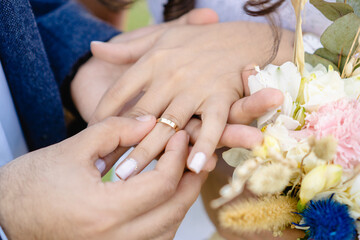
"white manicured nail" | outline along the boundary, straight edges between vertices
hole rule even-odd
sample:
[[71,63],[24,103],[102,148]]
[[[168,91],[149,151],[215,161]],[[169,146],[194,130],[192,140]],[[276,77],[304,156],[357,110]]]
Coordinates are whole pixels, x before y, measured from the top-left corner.
[[105,161],[101,159],[97,159],[99,160],[96,160],[95,164],[96,168],[101,172],[99,173],[103,173],[104,169],[105,171],[106,166]]
[[206,162],[206,155],[204,153],[200,152],[199,152],[195,154],[189,166],[190,169],[197,173],[201,173],[200,172],[203,168]]
[[151,120],[152,119],[152,115],[145,115],[137,117],[136,118],[137,120],[142,122],[146,122]]
[[137,168],[137,162],[133,159],[131,158],[126,160],[122,163],[120,165],[116,171],[117,176],[123,180],[126,180]]

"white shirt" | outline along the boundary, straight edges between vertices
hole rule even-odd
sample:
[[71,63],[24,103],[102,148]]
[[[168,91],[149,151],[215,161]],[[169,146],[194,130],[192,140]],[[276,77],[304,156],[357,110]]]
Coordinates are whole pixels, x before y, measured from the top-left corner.
[[[257,17],[253,17],[246,14],[243,10],[243,6],[246,0],[196,0],[196,8],[210,8],[217,12],[219,16],[220,22],[238,21],[267,22],[266,18],[261,16]],[[303,31],[316,34],[316,35],[320,36],[322,33],[332,22],[322,15],[314,6],[307,2],[303,14]],[[296,19],[292,5],[290,0],[286,0],[277,11],[283,28],[294,31]],[[149,8],[157,24],[163,21],[163,6],[169,0],[148,0]],[[335,0],[328,0],[331,2],[335,2]]]
[[[5,76],[2,66],[0,61],[0,167],[4,165],[14,159],[28,152],[27,146],[22,132],[18,118],[16,113],[15,108]],[[0,225],[0,240],[8,240],[4,233]]]
[[0,167],[4,165],[13,159],[18,157],[28,152],[27,146],[22,132],[15,108],[7,82],[3,70],[2,66],[0,61]]

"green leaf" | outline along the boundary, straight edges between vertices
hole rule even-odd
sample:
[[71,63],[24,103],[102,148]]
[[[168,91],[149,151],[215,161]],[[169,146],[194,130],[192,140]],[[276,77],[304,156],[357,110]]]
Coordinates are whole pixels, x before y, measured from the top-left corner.
[[[359,17],[360,15],[360,1],[358,0],[346,0],[346,3],[350,5],[353,9],[356,15],[357,14]],[[337,2],[342,3],[344,3],[344,0],[337,0]]]
[[328,27],[322,35],[320,39],[323,46],[327,49],[333,53],[337,54],[341,54],[345,56],[349,54],[351,47],[357,32],[360,25],[360,17],[353,13],[350,13],[336,20],[333,24]]
[[323,0],[310,0],[310,3],[314,5],[322,14],[330,20],[333,21],[349,13],[353,13],[354,12],[353,8],[349,5],[344,3],[337,3],[327,2]]
[[314,54],[321,57],[326,59],[334,63],[335,64],[337,64],[339,59],[339,55],[331,52],[328,50],[324,48],[320,48],[316,50]]
[[252,153],[250,150],[243,148],[233,148],[225,152],[223,152],[222,156],[226,163],[231,166],[234,167],[236,167],[241,163],[251,158],[252,157]]
[[334,70],[339,72],[339,70],[335,64],[328,60],[319,56],[318,55],[305,53],[305,62],[312,65],[314,67],[319,64],[321,64],[327,67],[330,65],[334,68]]
[[[337,66],[339,66],[338,64],[339,60],[339,55],[337,54],[335,54],[324,48],[320,48],[316,50],[314,54],[321,57],[326,59],[330,61],[336,65]],[[346,56],[341,56],[341,60],[340,67],[339,69],[341,73],[345,64],[346,60]]]

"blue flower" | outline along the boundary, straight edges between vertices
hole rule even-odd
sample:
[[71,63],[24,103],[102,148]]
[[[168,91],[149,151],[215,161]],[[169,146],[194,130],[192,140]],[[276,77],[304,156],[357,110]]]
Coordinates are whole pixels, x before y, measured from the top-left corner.
[[303,218],[304,223],[299,226],[310,228],[306,232],[308,239],[321,240],[352,240],[356,238],[357,234],[355,224],[355,220],[350,217],[348,210],[348,206],[340,203],[333,200],[331,195],[330,198],[322,200],[315,201],[311,201],[306,209],[300,214]]

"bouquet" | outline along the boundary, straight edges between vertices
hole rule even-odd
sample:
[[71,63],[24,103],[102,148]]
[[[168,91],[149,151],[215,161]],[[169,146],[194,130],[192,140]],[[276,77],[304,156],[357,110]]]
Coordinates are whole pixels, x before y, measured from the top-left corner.
[[[285,63],[280,66],[268,65],[262,70],[255,66],[257,74],[248,79],[251,94],[268,87],[282,90],[284,97],[283,105],[269,112],[257,120],[257,127],[263,131],[264,139],[262,145],[250,150],[239,148],[230,149],[222,154],[225,161],[235,168],[230,184],[223,187],[220,192],[221,197],[212,202],[213,207],[223,206],[218,217],[222,226],[236,232],[253,232],[269,230],[276,236],[281,235],[281,231],[289,227],[297,228],[305,231],[305,239],[337,239],[342,240],[357,239],[360,232],[360,82],[360,16],[360,0],[349,0],[345,3],[329,3],[322,0],[309,1],[334,23],[321,35],[321,42],[324,47],[316,51],[313,55],[304,54],[301,31],[301,11],[306,1],[292,0],[297,18],[297,24],[294,61]],[[245,186],[259,197],[244,201],[233,201],[243,190]]]

